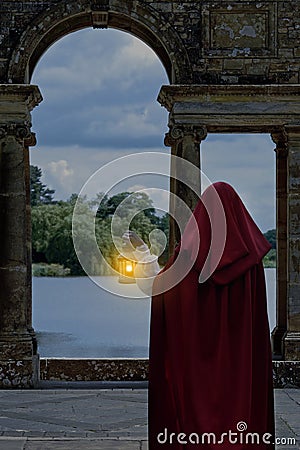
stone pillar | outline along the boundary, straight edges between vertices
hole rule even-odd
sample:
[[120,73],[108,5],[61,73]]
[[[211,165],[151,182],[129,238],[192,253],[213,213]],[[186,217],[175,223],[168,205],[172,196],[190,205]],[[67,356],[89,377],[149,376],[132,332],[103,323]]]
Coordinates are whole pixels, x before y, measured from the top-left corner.
[[[177,195],[192,211],[197,203],[201,193],[200,152],[200,142],[205,139],[207,135],[207,131],[205,127],[184,124],[179,126],[175,125],[170,125],[170,130],[165,137],[165,145],[171,147],[171,155],[179,157],[191,163],[199,169],[199,175],[195,179],[194,172],[190,177],[186,176],[193,190],[177,179],[178,174],[182,168],[173,160],[171,160],[170,176],[170,190],[176,197],[171,197],[169,209],[171,214],[180,214],[180,208],[176,200]],[[181,239],[179,227],[170,215],[169,236],[169,254],[172,255],[176,244]]]
[[37,87],[26,85],[0,85],[0,232],[1,240],[0,267],[0,388],[25,388],[32,387],[38,382],[38,356],[34,350],[34,333],[31,327],[31,320],[28,316],[28,311],[31,315],[31,278],[29,279],[30,268],[29,245],[28,198],[28,180],[26,184],[26,173],[28,174],[28,161],[25,148],[31,136],[30,112],[42,99]]
[[276,253],[277,257],[276,270],[276,326],[272,332],[272,338],[273,354],[275,359],[281,359],[284,354],[284,339],[287,329],[287,240],[287,228],[288,226],[287,215],[287,138],[284,131],[271,134],[272,139],[276,144],[275,153],[276,151],[276,234],[277,238]]
[[26,264],[27,272],[27,328],[30,333],[32,337],[33,343],[33,354],[36,355],[37,353],[37,342],[36,335],[33,328],[32,323],[32,238],[31,210],[30,175],[30,162],[29,147],[36,146],[36,138],[34,133],[31,133],[29,139],[24,139],[24,152],[25,174],[26,205],[26,227],[27,231],[26,252],[26,256],[27,260]]
[[295,126],[291,125],[285,127],[287,135],[288,163],[287,198],[288,222],[288,305],[287,332],[284,340],[285,350],[285,360],[300,360],[300,126]]

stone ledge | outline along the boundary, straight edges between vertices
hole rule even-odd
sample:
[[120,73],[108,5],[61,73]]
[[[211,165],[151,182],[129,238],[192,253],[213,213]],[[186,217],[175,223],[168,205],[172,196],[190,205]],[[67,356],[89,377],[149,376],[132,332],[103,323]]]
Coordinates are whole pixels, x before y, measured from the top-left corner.
[[128,358],[120,359],[97,359],[80,358],[76,359],[60,358],[41,358],[40,363],[40,381],[59,381],[146,381],[148,377],[148,359],[132,359]]
[[[76,359],[62,358],[41,358],[40,363],[40,377],[41,381],[138,381],[146,381],[148,378],[148,359],[132,359],[128,358],[120,359],[88,359],[80,358]],[[273,361],[273,374],[274,388],[300,388],[300,361]]]

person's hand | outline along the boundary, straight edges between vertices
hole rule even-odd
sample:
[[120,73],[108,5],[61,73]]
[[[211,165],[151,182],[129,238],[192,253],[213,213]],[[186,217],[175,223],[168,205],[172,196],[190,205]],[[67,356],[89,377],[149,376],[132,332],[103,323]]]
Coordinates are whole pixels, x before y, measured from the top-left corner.
[[130,248],[132,246],[135,248],[146,244],[145,243],[134,231],[127,230],[123,235],[122,238],[126,246],[126,247]]

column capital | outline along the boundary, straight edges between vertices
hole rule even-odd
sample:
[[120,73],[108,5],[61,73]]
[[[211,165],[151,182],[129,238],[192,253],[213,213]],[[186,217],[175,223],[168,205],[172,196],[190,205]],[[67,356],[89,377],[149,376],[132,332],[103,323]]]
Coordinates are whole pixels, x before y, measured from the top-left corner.
[[271,133],[271,137],[273,141],[276,145],[281,144],[282,144],[286,145],[287,139],[287,134],[284,128],[282,129]]
[[285,129],[279,130],[281,131],[271,133],[271,137],[276,146],[274,149],[278,158],[286,158],[288,154],[288,147],[287,145],[288,141],[288,137],[286,132]]
[[24,139],[24,145],[27,147],[33,147],[37,144],[36,133],[32,132],[30,132],[30,136],[29,137]]
[[181,125],[173,124],[169,125],[170,131],[165,134],[164,144],[167,146],[171,146],[177,143],[183,139],[187,136],[191,137],[192,136],[195,143],[201,143],[207,136],[207,130],[205,126],[201,126],[190,124],[179,124]]
[[31,132],[31,110],[42,101],[42,97],[38,87],[34,85],[4,84],[0,84],[0,140],[9,137],[9,136],[14,138],[23,145],[28,146],[34,145],[35,140]]
[[11,136],[15,137],[16,140],[20,142],[24,142],[26,141],[31,142],[31,138],[32,134],[30,128],[31,130],[31,123],[27,122],[28,121],[24,121],[22,122],[21,122],[0,123],[0,140],[6,138],[7,136]]

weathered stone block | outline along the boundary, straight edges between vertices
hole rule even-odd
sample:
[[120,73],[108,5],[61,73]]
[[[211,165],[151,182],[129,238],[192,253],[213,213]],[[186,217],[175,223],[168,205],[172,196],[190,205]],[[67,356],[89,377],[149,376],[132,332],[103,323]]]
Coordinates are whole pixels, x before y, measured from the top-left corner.
[[219,58],[212,58],[214,59],[210,59],[209,64],[208,62],[206,70],[208,71],[211,71],[222,72],[224,61],[223,59]]
[[295,194],[289,197],[289,232],[291,236],[300,236],[299,223],[300,225],[300,192],[299,194]]
[[[295,141],[291,141],[290,146],[288,159],[289,163],[289,179],[288,183],[289,187],[289,191],[296,194],[300,192],[300,140],[299,142]],[[299,144],[299,149],[295,146]]]
[[240,71],[244,66],[244,60],[242,59],[225,59],[224,62],[224,69],[227,70]]
[[288,69],[288,62],[275,62],[270,64],[269,67],[270,72],[286,72]]
[[159,11],[161,11],[165,13],[170,13],[172,10],[172,4],[170,2],[166,2],[162,3],[163,2],[158,3],[154,3],[153,1],[152,6]]
[[267,66],[262,64],[255,64],[251,66],[250,66],[248,70],[248,74],[251,75],[264,75],[267,71]]
[[282,388],[300,388],[300,361],[273,361],[273,383],[275,389]]
[[237,76],[231,75],[222,75],[221,78],[222,83],[227,84],[238,84],[238,82],[239,78]]
[[39,360],[38,356],[33,356],[35,357],[29,359],[23,358],[16,360],[0,360],[0,388],[5,389],[13,389],[20,388],[24,389],[29,388],[33,388],[38,386],[39,374]]
[[293,296],[300,296],[300,270],[299,272],[300,264],[300,237],[296,238],[290,237],[289,242],[289,277],[290,283],[299,283],[298,289],[291,290],[290,295],[290,304],[298,297]]
[[288,44],[290,48],[284,49],[286,48],[279,49],[278,52],[278,56],[281,58],[291,60],[289,59],[293,59],[294,53],[294,51],[292,47],[291,49],[291,44],[289,40]]
[[292,331],[296,331],[299,329],[300,325],[300,295],[299,297],[300,289],[300,283],[298,284],[290,284],[289,287],[289,330]]
[[300,332],[288,332],[288,333],[284,340],[285,351],[285,355],[284,356],[287,361],[300,361]]

